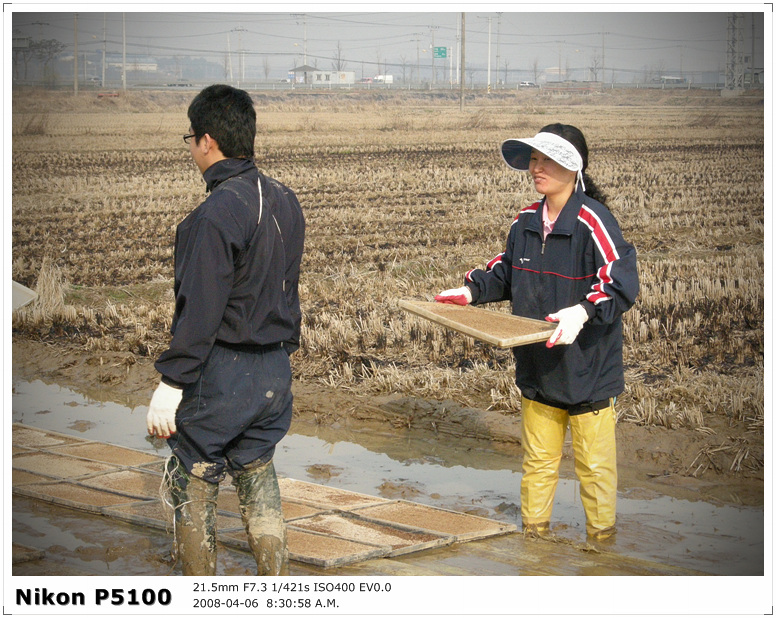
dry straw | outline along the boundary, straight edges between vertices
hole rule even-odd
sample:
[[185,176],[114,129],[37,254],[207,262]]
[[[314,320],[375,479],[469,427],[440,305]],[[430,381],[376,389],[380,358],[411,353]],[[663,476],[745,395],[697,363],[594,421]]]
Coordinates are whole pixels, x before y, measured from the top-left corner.
[[[296,374],[303,379],[363,393],[397,393],[456,401],[512,414],[519,412],[519,394],[512,382],[512,355],[408,316],[395,305],[398,298],[430,300],[437,291],[460,285],[464,271],[482,265],[503,250],[507,232],[517,212],[536,198],[529,177],[504,167],[496,148],[506,136],[530,134],[559,117],[584,129],[591,147],[590,172],[605,192],[626,236],[638,248],[641,292],[637,305],[623,317],[627,386],[617,405],[620,421],[709,432],[716,421],[735,423],[763,433],[764,296],[763,107],[687,93],[677,98],[641,92],[638,99],[615,92],[595,100],[581,99],[562,107],[550,99],[517,100],[513,94],[480,100],[464,113],[447,101],[398,96],[384,100],[259,96],[257,155],[260,168],[295,190],[306,213],[307,235],[300,294],[304,313],[301,350],[292,357]],[[49,100],[44,134],[26,130],[42,112],[42,101],[14,101],[13,180],[13,276],[22,283],[36,282],[42,300],[15,317],[15,326],[28,336],[40,336],[43,321],[60,325],[45,337],[67,336],[93,350],[114,350],[152,357],[166,345],[172,311],[172,247],[176,224],[204,198],[204,185],[179,137],[186,105],[180,97],[165,109],[156,94],[149,113],[139,99],[121,100],[113,110],[75,109],[75,104]],[[740,457],[741,468],[757,459]]]

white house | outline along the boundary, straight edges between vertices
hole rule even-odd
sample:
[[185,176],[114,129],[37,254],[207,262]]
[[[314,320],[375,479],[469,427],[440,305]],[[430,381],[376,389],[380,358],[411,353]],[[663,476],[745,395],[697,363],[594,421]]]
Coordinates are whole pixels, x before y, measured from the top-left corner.
[[315,86],[322,86],[351,84],[355,84],[355,72],[349,71],[328,71],[315,68],[308,65],[304,65],[290,70],[289,73],[294,75],[293,79],[294,83],[309,84]]

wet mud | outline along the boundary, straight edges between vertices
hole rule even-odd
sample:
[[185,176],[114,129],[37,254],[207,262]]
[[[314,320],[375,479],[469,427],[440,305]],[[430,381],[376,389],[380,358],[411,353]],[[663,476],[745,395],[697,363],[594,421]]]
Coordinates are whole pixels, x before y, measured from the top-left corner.
[[[490,518],[519,526],[520,445],[469,438],[450,440],[432,432],[381,429],[373,421],[320,424],[299,419],[277,449],[275,460],[282,487],[292,478],[318,483],[324,495],[328,486],[375,496],[380,510],[379,500],[402,498],[475,516]],[[539,572],[549,574],[579,574],[581,557],[596,551],[601,574],[643,574],[659,564],[661,572],[754,575],[763,574],[763,507],[724,504],[717,500],[702,500],[697,487],[680,487],[676,496],[660,491],[661,487],[676,490],[676,484],[662,486],[654,478],[635,483],[638,473],[622,468],[618,500],[617,535],[605,545],[592,548],[586,541],[579,492],[570,461],[564,462],[553,515],[551,539],[532,542],[531,551],[543,556]],[[54,573],[149,574],[177,574],[181,567],[172,559],[170,534],[124,524],[15,496],[13,500],[14,543],[45,554],[43,558],[23,560],[14,565],[14,574]],[[145,407],[130,408],[107,401],[98,401],[57,385],[14,379],[13,421],[166,456],[166,445],[145,436]],[[469,543],[466,550],[448,547],[428,550],[417,556],[368,561],[362,565],[334,569],[331,574],[522,574],[526,565],[514,563],[514,556],[525,555],[525,540],[520,533]],[[257,565],[250,554],[220,550],[217,557],[218,574],[255,574]],[[315,573],[315,569],[291,562],[290,574]],[[84,432],[72,428],[86,423],[92,427]],[[512,551],[512,560],[494,557]]]

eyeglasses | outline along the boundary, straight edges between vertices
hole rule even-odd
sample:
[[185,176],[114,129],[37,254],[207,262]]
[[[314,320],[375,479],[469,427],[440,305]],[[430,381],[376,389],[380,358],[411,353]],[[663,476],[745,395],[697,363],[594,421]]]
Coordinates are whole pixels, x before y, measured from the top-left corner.
[[190,139],[196,137],[196,134],[191,133],[193,134],[188,134],[183,136],[183,141],[187,144],[191,143],[190,142]]

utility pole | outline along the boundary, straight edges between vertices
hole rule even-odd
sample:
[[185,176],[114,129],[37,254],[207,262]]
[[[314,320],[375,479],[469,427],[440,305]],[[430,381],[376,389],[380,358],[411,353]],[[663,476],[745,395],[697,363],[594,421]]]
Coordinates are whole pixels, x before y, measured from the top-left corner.
[[[244,52],[242,44],[242,32],[246,30],[242,27],[238,27],[231,30],[238,33],[238,87],[244,81],[245,77],[244,56]],[[230,60],[230,79],[231,77],[231,58]]]
[[461,26],[460,21],[457,24],[456,42],[457,44],[456,59],[456,63],[455,74],[457,79],[460,74],[461,52]]
[[420,87],[421,81],[420,74],[420,46],[421,38],[422,34],[416,33],[413,35],[419,37],[413,40],[416,44],[416,79]]
[[750,88],[755,88],[755,66],[754,62],[755,58],[755,35],[756,31],[755,26],[755,14],[754,12],[750,14],[751,16],[751,25],[752,29],[751,38],[752,48],[750,62],[751,71],[750,84]]
[[74,95],[78,95],[78,26],[78,15],[76,12],[74,15],[74,63],[73,67],[74,73]]
[[464,112],[465,88],[465,12],[461,12],[461,53],[460,76],[460,111]]
[[125,16],[122,12],[122,89],[125,94],[126,92],[127,85],[126,82],[126,37]]
[[232,65],[231,52],[230,33],[227,33],[227,71],[229,83],[232,84],[233,80],[233,74]]
[[106,48],[107,44],[106,31],[106,25],[107,17],[104,12],[103,35],[102,63],[101,87],[105,87],[106,65]]
[[605,82],[605,32],[601,32],[602,38],[602,83]]
[[558,60],[558,82],[562,81],[561,80],[561,76],[562,60],[561,55],[562,57],[562,43],[563,42],[559,41]]
[[490,94],[491,90],[491,35],[492,21],[492,17],[488,17],[488,48],[487,71],[487,93]]
[[238,47],[239,51],[238,53],[240,78],[241,84],[244,82],[244,53],[242,45],[242,28],[238,28]]
[[743,46],[743,13],[728,13],[728,20],[727,43],[727,59],[725,87],[728,90],[742,90],[744,85]]
[[[497,85],[498,83],[498,75],[500,68],[500,29],[501,17],[502,13],[501,12],[497,13],[497,17],[498,15],[497,24],[496,61],[496,65]],[[504,81],[506,84],[506,76]]]
[[306,14],[302,13],[295,13],[291,16],[297,19],[301,18],[303,26],[303,65],[307,65],[307,37],[306,18]]
[[429,26],[431,31],[432,41],[431,49],[432,67],[431,84],[432,88],[435,83],[435,36],[434,34],[436,29],[438,29],[438,26]]
[[450,89],[452,89],[454,84],[453,61],[453,54],[456,53],[454,49],[451,54],[448,54],[449,81]]

